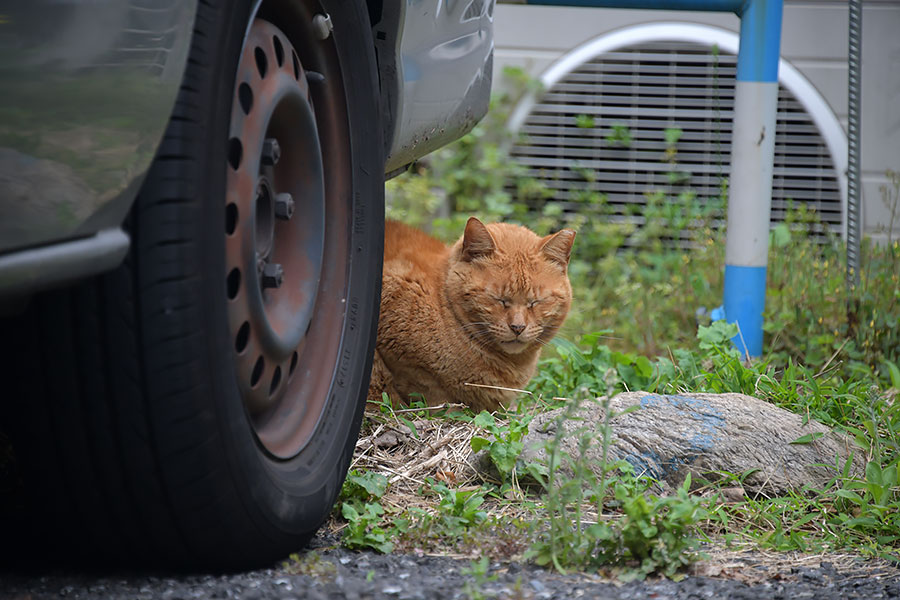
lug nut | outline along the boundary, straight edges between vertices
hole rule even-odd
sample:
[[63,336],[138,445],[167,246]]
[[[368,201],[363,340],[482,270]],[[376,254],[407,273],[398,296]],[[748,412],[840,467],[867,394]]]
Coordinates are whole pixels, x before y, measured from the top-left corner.
[[290,220],[294,212],[294,202],[290,193],[277,193],[275,200],[274,211],[277,218],[284,220]]
[[280,147],[276,138],[266,138],[263,143],[261,159],[263,165],[270,166],[276,165],[280,159],[281,153]]
[[262,286],[264,289],[273,288],[279,288],[282,284],[284,275],[282,266],[277,263],[269,263],[264,266],[262,274]]
[[333,24],[330,15],[326,14],[318,14],[313,17],[312,22],[313,29],[316,36],[319,40],[324,40],[329,37],[333,29]]

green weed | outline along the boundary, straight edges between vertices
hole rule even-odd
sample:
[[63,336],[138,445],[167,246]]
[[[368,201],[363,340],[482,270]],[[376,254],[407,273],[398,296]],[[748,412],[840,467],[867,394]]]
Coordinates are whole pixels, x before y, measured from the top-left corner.
[[387,480],[383,475],[376,473],[351,471],[346,478],[339,497],[340,511],[347,524],[342,533],[342,545],[352,549],[363,549],[370,548],[383,553],[392,552],[393,544],[390,540],[391,532],[383,525],[384,508],[377,502],[386,492],[388,484]]
[[[573,455],[560,449],[565,432],[563,422],[578,422],[582,402],[571,401],[558,419],[555,436],[546,445],[548,464],[544,500],[548,526],[537,533],[536,539],[527,555],[541,565],[550,565],[562,573],[572,569],[590,570],[611,569],[622,579],[642,578],[651,573],[658,573],[677,579],[683,576],[683,569],[698,557],[696,550],[699,542],[695,535],[698,525],[707,515],[703,500],[688,494],[691,483],[689,476],[674,496],[661,497],[649,492],[651,480],[636,478],[630,465],[622,461],[607,461],[613,415],[604,399],[604,420],[599,434],[586,427],[577,427],[571,433],[577,440],[577,451]],[[594,470],[588,463],[586,456],[589,449],[598,442],[602,446],[601,460]],[[589,506],[593,511],[593,519],[588,519],[586,513]]]
[[468,598],[472,600],[482,600],[487,597],[482,589],[486,583],[497,580],[497,575],[489,575],[490,559],[486,556],[482,556],[479,560],[471,562],[469,566],[461,568],[461,574],[470,578],[465,583],[463,589],[463,594]]
[[313,551],[302,553],[293,553],[289,555],[288,560],[283,563],[282,567],[285,572],[294,575],[306,575],[324,583],[328,583],[333,582],[337,574],[337,569],[334,563],[330,562],[317,552]]
[[[470,443],[472,451],[477,453],[483,449],[487,449],[491,462],[501,476],[501,482],[506,488],[516,485],[517,466],[519,465],[519,458],[523,450],[523,444],[522,439],[528,431],[528,426],[532,417],[528,415],[516,416],[505,423],[501,423],[490,413],[483,411],[472,420],[474,425],[492,434],[493,440],[479,436],[473,436]],[[529,465],[525,468],[530,471],[534,469],[533,465]]]
[[391,533],[382,526],[382,518],[384,514],[384,508],[378,503],[364,503],[361,507],[345,502],[341,508],[341,514],[347,522],[347,527],[343,530],[342,543],[345,547],[352,549],[372,549],[382,553],[390,553],[393,549],[394,545],[390,538]]
[[439,500],[437,511],[431,521],[437,523],[442,532],[452,536],[457,535],[466,529],[483,523],[487,519],[487,514],[481,507],[485,499],[484,491],[477,490],[458,490],[450,488],[445,483],[428,480],[432,492],[438,496]]

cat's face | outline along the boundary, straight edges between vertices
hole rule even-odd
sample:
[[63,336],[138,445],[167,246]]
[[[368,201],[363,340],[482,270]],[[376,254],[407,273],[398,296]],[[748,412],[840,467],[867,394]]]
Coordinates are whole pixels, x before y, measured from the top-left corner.
[[575,232],[567,229],[543,238],[522,227],[505,224],[484,225],[475,218],[469,220],[465,234],[454,247],[451,256],[446,291],[452,310],[471,339],[484,346],[489,346],[508,354],[517,354],[547,342],[553,337],[565,319],[571,303],[571,289],[566,270]]

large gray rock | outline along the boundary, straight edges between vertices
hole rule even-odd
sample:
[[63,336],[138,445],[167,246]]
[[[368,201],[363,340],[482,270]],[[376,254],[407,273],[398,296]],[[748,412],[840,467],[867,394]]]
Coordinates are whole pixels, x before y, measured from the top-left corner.
[[[804,424],[802,417],[761,400],[741,394],[705,394],[661,395],[638,391],[617,395],[608,402],[612,412],[609,460],[624,459],[634,466],[636,472],[673,486],[680,485],[688,473],[710,480],[718,479],[716,472],[740,474],[752,471],[743,481],[744,491],[770,496],[801,488],[806,485],[821,486],[835,475],[836,456],[843,462],[854,453],[853,474],[860,474],[863,453],[848,438],[813,420]],[[561,421],[565,430],[560,448],[575,457],[580,431],[587,431],[598,436],[586,454],[591,468],[599,473],[602,448],[599,436],[604,420],[602,403],[587,402],[577,410],[578,419]],[[537,415],[530,425],[530,432],[525,438],[524,460],[547,462],[545,447],[554,437],[564,408]],[[791,443],[809,434],[817,439],[805,444]],[[620,414],[631,407],[638,407],[631,412]]]

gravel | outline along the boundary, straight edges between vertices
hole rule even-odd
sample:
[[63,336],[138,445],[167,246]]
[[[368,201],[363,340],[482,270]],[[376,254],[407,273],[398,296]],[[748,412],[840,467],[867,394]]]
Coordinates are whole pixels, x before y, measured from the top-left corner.
[[208,598],[259,600],[326,600],[339,599],[432,600],[478,598],[513,599],[570,599],[581,598],[629,600],[726,598],[756,600],[775,599],[800,600],[811,598],[827,600],[900,598],[900,569],[893,565],[860,561],[844,562],[838,569],[823,557],[811,567],[783,564],[761,569],[759,560],[734,561],[698,569],[718,576],[692,575],[681,581],[657,580],[619,584],[594,576],[579,574],[563,575],[534,566],[515,563],[493,563],[484,577],[471,574],[472,560],[444,557],[353,552],[334,547],[329,540],[318,538],[310,551],[277,567],[237,574],[164,576],[144,574],[98,573],[58,570],[43,572],[32,564],[26,573],[0,567],[0,598],[21,600],[58,599],[139,599],[185,600]]

